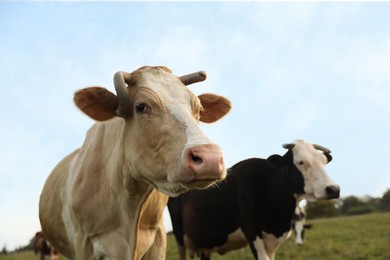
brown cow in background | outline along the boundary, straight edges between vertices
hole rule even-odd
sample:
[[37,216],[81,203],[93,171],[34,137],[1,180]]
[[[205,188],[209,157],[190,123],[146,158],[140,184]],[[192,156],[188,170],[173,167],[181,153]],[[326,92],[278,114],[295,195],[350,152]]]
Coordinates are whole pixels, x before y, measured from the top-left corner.
[[51,247],[49,243],[45,238],[44,234],[42,231],[38,231],[40,232],[37,232],[34,239],[33,244],[34,253],[38,256],[39,260],[46,260],[48,259],[53,260],[57,260],[59,259],[59,255],[58,251]]

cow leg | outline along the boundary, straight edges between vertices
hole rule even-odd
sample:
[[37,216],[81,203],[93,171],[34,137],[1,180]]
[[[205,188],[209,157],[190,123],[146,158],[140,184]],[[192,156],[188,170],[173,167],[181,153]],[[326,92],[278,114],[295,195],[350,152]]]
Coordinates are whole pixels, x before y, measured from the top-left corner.
[[197,246],[191,239],[187,234],[184,234],[183,240],[184,244],[184,247],[188,249],[189,251],[189,255],[191,259],[195,259],[195,255],[200,256],[199,252],[200,252],[198,247]]
[[158,230],[156,233],[155,238],[146,254],[141,258],[144,260],[154,260],[158,259],[165,260],[166,256],[166,244],[167,240],[164,226],[162,225]]
[[200,260],[211,260],[211,253],[201,252],[200,255]]
[[295,236],[295,242],[298,246],[299,245],[303,244],[303,235],[304,229],[303,222],[301,221],[297,221],[295,224],[294,230]]
[[130,247],[125,238],[119,234],[121,232],[111,232],[100,235],[92,237],[75,236],[74,243],[75,255],[75,259],[102,259],[107,260],[128,259],[132,259],[134,258],[132,254],[130,254]]
[[256,260],[271,260],[274,258],[270,258],[267,252],[265,244],[263,240],[257,236],[255,241],[251,242],[250,245],[251,250]]
[[303,244],[305,237],[305,227],[303,227],[301,234],[302,244]]
[[182,260],[186,260],[186,250],[185,246],[179,245],[177,242],[179,253],[179,259]]
[[[265,233],[267,232],[262,232],[262,236],[263,238],[261,239],[257,237],[254,244],[255,244],[256,249],[259,249],[258,252],[258,259],[260,260],[262,259],[271,260],[275,259],[275,255],[276,251],[283,242],[290,236],[292,230],[288,230],[290,231],[284,233],[282,236],[278,237],[274,236],[276,235]],[[266,256],[263,256],[264,258],[260,257],[259,251],[260,249],[262,255],[265,253]]]
[[76,256],[76,259],[103,259],[107,260],[128,259],[134,259],[134,253],[131,245],[127,241],[125,235],[120,230],[116,230],[108,233],[93,237],[89,239],[91,244],[90,245],[92,248],[92,252],[90,258],[86,257],[80,258]]
[[87,241],[89,240],[83,237],[85,236],[79,235],[75,235],[74,240],[75,259],[93,259],[93,252],[92,245]]
[[59,260],[59,253],[56,249],[52,247],[51,250],[51,255],[50,260]]

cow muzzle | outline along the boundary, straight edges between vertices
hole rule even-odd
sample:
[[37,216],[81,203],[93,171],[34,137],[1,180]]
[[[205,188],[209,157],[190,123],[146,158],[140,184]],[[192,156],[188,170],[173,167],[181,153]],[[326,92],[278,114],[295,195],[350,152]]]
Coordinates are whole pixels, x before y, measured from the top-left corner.
[[327,199],[335,199],[340,197],[340,187],[337,185],[330,185],[325,188],[326,196]]
[[182,159],[183,165],[185,169],[185,175],[183,179],[183,183],[188,184],[192,187],[201,188],[206,187],[212,184],[216,181],[224,179],[226,176],[226,171],[222,154],[221,150],[218,145],[212,144],[208,144],[204,145],[200,145],[189,147],[185,149],[182,155]]

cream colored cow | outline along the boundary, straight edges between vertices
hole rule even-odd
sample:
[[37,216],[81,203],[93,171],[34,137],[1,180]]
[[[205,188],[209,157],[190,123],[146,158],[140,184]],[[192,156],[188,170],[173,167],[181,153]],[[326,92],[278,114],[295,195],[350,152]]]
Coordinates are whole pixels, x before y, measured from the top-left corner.
[[162,220],[163,210],[169,196],[176,196],[190,189],[207,187],[227,176],[220,147],[212,142],[203,134],[198,125],[199,121],[211,123],[223,117],[232,107],[226,98],[212,94],[204,94],[197,97],[185,86],[205,79],[206,75],[201,72],[180,77],[174,76],[168,68],[145,66],[131,73],[119,72],[114,75],[114,83],[117,95],[102,87],[91,87],[76,91],[74,99],[76,105],[87,115],[97,121],[88,131],[84,142],[81,147],[66,157],[57,165],[48,178],[42,192],[39,205],[41,226],[49,242],[63,254],[72,259],[165,259],[166,238]]

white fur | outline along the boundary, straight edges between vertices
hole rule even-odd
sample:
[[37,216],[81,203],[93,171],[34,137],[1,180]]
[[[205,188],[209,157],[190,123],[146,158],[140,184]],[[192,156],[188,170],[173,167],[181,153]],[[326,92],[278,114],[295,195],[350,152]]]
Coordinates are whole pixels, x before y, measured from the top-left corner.
[[167,107],[172,115],[180,122],[185,126],[187,138],[187,143],[185,144],[185,148],[190,147],[197,145],[210,144],[211,142],[209,138],[205,136],[205,135],[201,130],[195,119],[192,117],[184,107],[181,107],[176,104],[167,104]]
[[304,178],[304,184],[305,198],[310,199],[312,198],[317,199],[323,199],[327,197],[326,191],[326,187],[333,185],[337,185],[328,175],[325,169],[325,165],[327,164],[327,160],[324,154],[314,148],[312,144],[304,142],[303,140],[296,140],[294,148],[292,149],[294,160],[294,164],[302,174]]
[[261,238],[257,237],[256,236],[256,240],[254,242],[254,247],[255,247],[257,252],[257,256],[258,260],[270,260],[270,259],[266,251],[265,245],[263,240]]
[[246,246],[247,245],[247,241],[244,234],[241,229],[242,228],[238,228],[238,229],[228,235],[227,241],[224,245],[217,247],[213,248],[212,252],[213,251],[221,253],[225,253],[225,252],[241,248]]
[[104,246],[100,244],[98,239],[91,239],[91,241],[93,248],[93,253],[96,259],[100,259],[104,257],[106,260],[106,253],[105,248]]
[[304,222],[301,220],[297,221],[295,223],[294,229],[295,227],[295,243],[298,244],[303,244],[302,231],[303,233],[304,227]]
[[292,231],[290,231],[285,233],[280,237],[276,238],[273,234],[269,234],[265,232],[262,232],[263,239],[259,238],[261,237],[256,237],[256,240],[254,241],[254,245],[256,249],[257,253],[258,260],[273,260],[275,257],[275,253],[279,246],[290,236],[291,232]]

